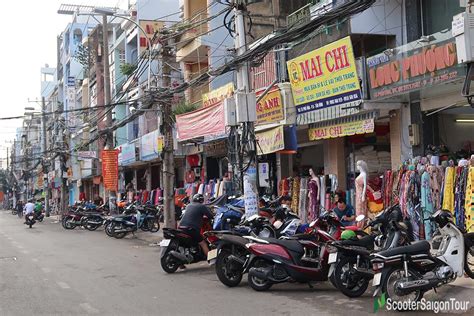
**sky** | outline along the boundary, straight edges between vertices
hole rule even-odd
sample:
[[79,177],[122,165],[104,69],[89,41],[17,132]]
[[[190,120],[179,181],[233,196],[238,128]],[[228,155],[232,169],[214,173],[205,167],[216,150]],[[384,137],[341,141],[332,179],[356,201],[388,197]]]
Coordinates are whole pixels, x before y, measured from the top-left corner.
[[[119,7],[126,10],[129,0],[96,0],[92,1],[80,0],[25,0],[21,1],[7,1],[3,3],[3,14],[0,20],[0,28],[2,32],[2,44],[0,51],[3,73],[0,77],[0,90],[2,103],[0,105],[0,118],[23,115],[25,107],[34,106],[39,109],[39,105],[35,103],[28,103],[28,99],[33,100],[40,99],[41,88],[40,90],[41,80],[40,70],[46,63],[55,68],[56,62],[56,38],[66,27],[68,22],[72,21],[72,16],[56,14],[61,4],[75,4]],[[2,159],[2,168],[6,168],[6,147],[10,147],[15,135],[16,128],[21,126],[23,120],[0,120],[0,159]]]

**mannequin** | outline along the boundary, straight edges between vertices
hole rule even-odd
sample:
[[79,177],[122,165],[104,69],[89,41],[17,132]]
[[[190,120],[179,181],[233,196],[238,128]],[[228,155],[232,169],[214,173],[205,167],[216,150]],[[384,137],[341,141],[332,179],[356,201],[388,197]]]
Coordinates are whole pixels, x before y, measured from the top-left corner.
[[307,214],[309,221],[311,221],[315,219],[319,216],[319,209],[318,204],[319,206],[320,187],[320,183],[319,179],[315,173],[314,172],[312,168],[309,169],[309,174],[311,178],[308,183],[308,214]]
[[[367,165],[365,161],[359,160],[356,165],[358,170],[360,173],[355,180],[356,202],[356,215],[365,215],[367,218],[367,202],[366,197],[367,185],[368,169]],[[364,224],[361,221],[360,225]]]

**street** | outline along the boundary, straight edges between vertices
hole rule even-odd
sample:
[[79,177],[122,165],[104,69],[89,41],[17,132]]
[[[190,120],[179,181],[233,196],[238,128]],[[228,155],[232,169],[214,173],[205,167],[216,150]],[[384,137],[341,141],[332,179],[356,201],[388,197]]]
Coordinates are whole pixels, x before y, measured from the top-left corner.
[[[16,216],[2,210],[0,216],[0,315],[86,315],[90,314],[111,315],[217,315],[221,314],[234,315],[345,315],[349,309],[359,315],[372,314],[373,300],[368,292],[362,298],[349,300],[327,283],[314,285],[314,290],[303,284],[285,284],[276,286],[266,293],[257,293],[249,288],[245,279],[239,287],[231,289],[225,287],[218,280],[213,269],[204,264],[196,264],[174,275],[165,275],[159,264],[159,248],[152,245],[145,234],[118,240],[106,237],[102,230],[91,232],[79,229],[66,231],[50,217],[28,229]],[[439,290],[437,294],[431,292],[427,297],[471,299],[474,288],[470,280],[462,279],[462,285],[447,286]]]

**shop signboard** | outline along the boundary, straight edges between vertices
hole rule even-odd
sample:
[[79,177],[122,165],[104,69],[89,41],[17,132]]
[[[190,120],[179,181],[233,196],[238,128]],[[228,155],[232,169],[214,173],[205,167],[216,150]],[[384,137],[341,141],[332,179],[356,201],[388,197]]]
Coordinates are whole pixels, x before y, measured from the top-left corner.
[[447,36],[440,33],[429,36],[438,39],[433,41],[424,43],[420,41],[410,43],[371,57],[367,59],[367,67],[369,74],[369,85],[371,100],[377,100],[397,96],[420,90],[459,79],[465,77],[465,69],[463,64],[458,64],[455,39],[449,37],[449,31]]
[[77,156],[78,156],[77,159],[81,161],[82,160],[88,160],[93,159],[97,157],[97,153],[94,151],[78,151]]
[[258,155],[268,154],[279,151],[284,149],[284,130],[283,126],[278,126],[278,127],[256,133],[257,145],[257,149]]
[[164,146],[164,136],[160,136],[162,135],[158,136],[157,141],[157,150],[159,153],[163,152]]
[[119,152],[118,158],[118,162],[120,166],[125,166],[130,164],[136,161],[136,157],[135,144],[125,143],[127,144],[123,144],[118,148]]
[[118,150],[112,149],[114,150],[103,150],[101,154],[102,162],[102,174],[104,186],[106,190],[117,191],[118,183]]
[[[139,20],[139,24],[141,28],[145,31],[146,35],[150,40],[155,39],[151,44],[157,44],[158,42],[158,37],[155,37],[155,33],[159,31],[163,28],[165,22],[153,20]],[[140,37],[139,43],[140,47],[140,53],[144,50],[148,50],[148,43],[147,39],[143,33],[144,32],[138,32]]]
[[244,175],[244,182],[243,186],[244,192],[244,197],[245,213],[247,218],[251,217],[250,216],[258,214],[258,205],[257,182],[256,180],[257,176],[257,171],[255,166],[249,166],[247,170]]
[[374,130],[374,119],[360,120],[356,121],[330,125],[321,127],[313,128],[309,128],[309,140],[313,141],[317,140],[333,138],[348,136],[359,134],[372,133]]
[[140,140],[140,159],[143,161],[147,161],[152,160],[159,157],[158,146],[158,131],[156,130],[152,132],[142,136]]
[[203,107],[206,107],[214,105],[223,101],[224,99],[232,97],[234,93],[234,85],[232,82],[213,90],[208,93],[202,95],[203,105]]
[[361,99],[361,92],[352,45],[350,37],[346,37],[325,46],[291,60],[287,62],[287,66],[296,110],[298,115],[359,100]]
[[[278,122],[284,119],[284,115],[283,104],[281,93],[279,89],[274,89],[266,94],[257,104],[257,125],[267,124],[271,123]],[[257,96],[259,95],[257,92]]]
[[206,156],[211,157],[216,157],[227,156],[227,142],[225,141],[217,141],[206,144],[205,143],[203,150],[206,154]]

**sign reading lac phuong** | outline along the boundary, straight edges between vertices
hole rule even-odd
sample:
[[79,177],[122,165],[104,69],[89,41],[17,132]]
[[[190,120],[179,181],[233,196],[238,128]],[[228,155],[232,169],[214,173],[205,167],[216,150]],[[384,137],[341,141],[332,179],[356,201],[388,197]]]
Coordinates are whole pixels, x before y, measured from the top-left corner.
[[287,66],[297,114],[301,114],[332,106],[338,105],[359,100],[361,99],[361,91],[350,37],[346,37],[328,45],[298,57],[287,62]]

